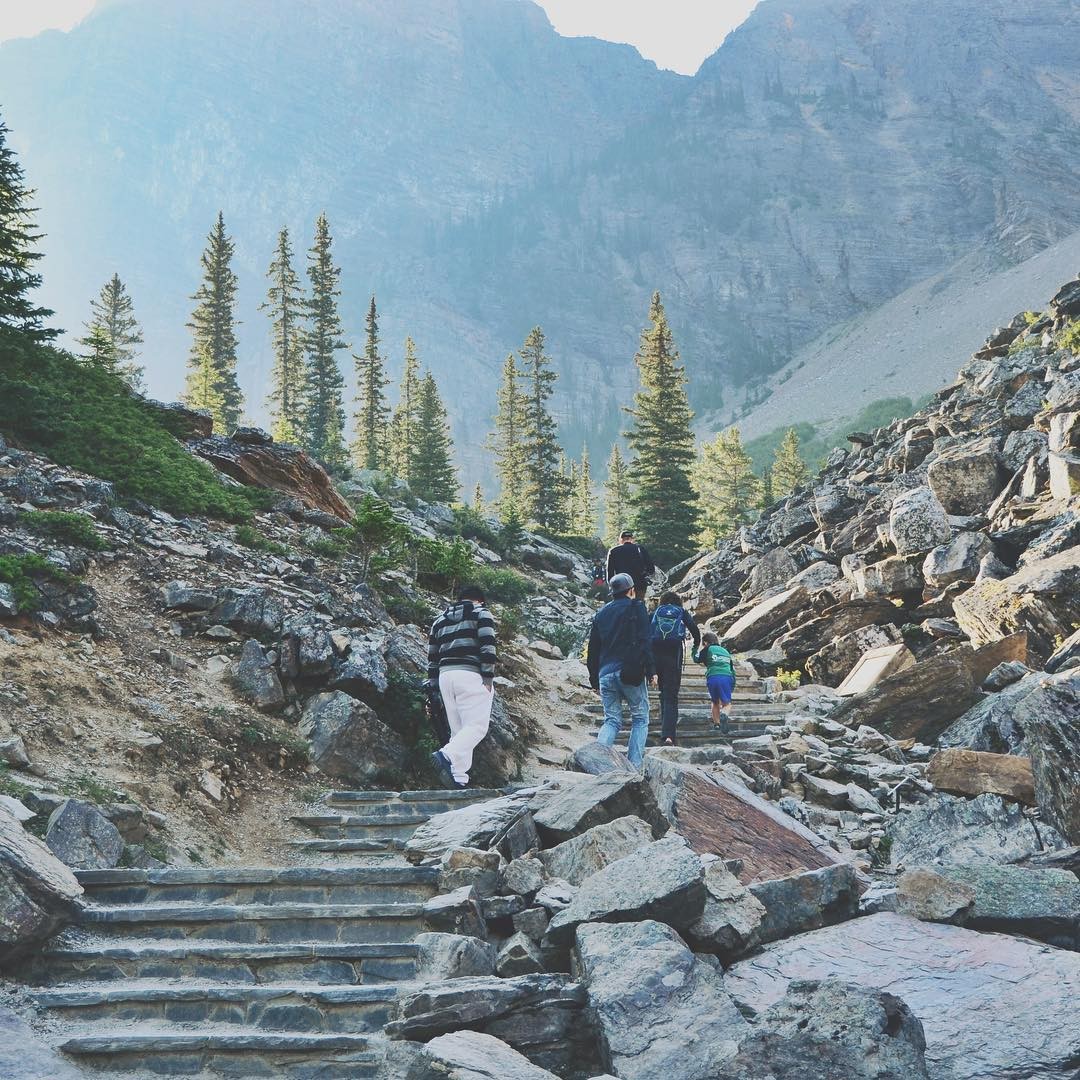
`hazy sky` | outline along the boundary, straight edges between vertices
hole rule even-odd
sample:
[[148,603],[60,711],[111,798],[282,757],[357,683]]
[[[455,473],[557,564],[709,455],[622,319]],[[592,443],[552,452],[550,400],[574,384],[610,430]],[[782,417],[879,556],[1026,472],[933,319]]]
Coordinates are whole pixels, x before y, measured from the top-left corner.
[[[659,4],[654,0],[538,0],[559,32],[568,36],[592,36],[635,45],[641,53],[663,67],[692,74],[706,57],[716,50],[728,31],[741,22],[755,5],[755,0],[664,0]],[[0,40],[32,35],[49,28],[68,29],[93,8],[96,0],[0,0]]]

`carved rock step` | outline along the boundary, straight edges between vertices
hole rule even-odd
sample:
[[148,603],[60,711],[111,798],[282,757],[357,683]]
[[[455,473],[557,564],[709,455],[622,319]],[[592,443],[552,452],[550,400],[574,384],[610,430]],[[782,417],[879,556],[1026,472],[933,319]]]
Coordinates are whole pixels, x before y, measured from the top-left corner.
[[346,868],[324,867],[203,869],[199,868],[171,868],[156,870],[127,869],[82,871],[75,873],[89,901],[106,905],[175,902],[242,904],[298,903],[302,904],[420,902],[437,893],[438,869],[426,867],[383,866]]
[[269,945],[179,940],[118,945],[114,942],[91,942],[74,947],[53,946],[45,950],[23,976],[36,985],[55,985],[68,981],[107,981],[139,979],[160,979],[228,981],[242,985],[284,982],[347,986],[413,979],[419,947],[411,943],[370,944],[292,943]]
[[466,790],[447,790],[433,789],[403,792],[383,791],[335,791],[328,794],[322,801],[326,807],[346,809],[359,814],[371,816],[403,816],[410,817],[420,814],[431,816],[472,803],[485,801],[510,793],[513,789],[470,788]]
[[322,853],[390,856],[400,854],[404,849],[408,837],[385,837],[334,839],[319,838],[289,841],[289,846],[297,852],[317,854]]
[[294,816],[291,820],[296,824],[312,830],[320,837],[326,839],[382,839],[393,838],[408,839],[419,825],[427,821],[431,815],[423,814],[390,817],[361,814],[317,814]]
[[[718,730],[707,729],[698,731],[687,731],[680,724],[675,740],[678,745],[687,746],[715,745],[727,741],[752,738],[766,733],[764,726],[731,724],[727,734],[723,734]],[[650,728],[646,747],[661,745],[661,734],[659,728]],[[628,725],[624,726],[615,740],[618,745],[628,744],[629,736]]]

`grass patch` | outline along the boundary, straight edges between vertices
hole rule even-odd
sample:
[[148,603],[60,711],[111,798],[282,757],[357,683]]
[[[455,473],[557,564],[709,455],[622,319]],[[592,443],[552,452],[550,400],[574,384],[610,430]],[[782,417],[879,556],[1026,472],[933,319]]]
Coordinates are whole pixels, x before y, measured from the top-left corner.
[[249,524],[239,524],[234,531],[234,538],[237,543],[250,549],[277,556],[284,557],[289,554],[288,549],[283,545],[267,538],[256,528]]
[[1080,353],[1080,318],[1072,320],[1060,333],[1057,338],[1057,344],[1060,348],[1069,350],[1074,353]]
[[63,793],[71,797],[79,798],[97,805],[106,805],[119,801],[116,791],[89,773],[82,773],[65,783],[62,788]]
[[33,580],[35,575],[62,583],[71,583],[73,579],[71,575],[61,570],[38,554],[0,556],[0,583],[9,585],[14,592],[18,611],[23,612],[35,610],[40,602],[40,594]]
[[92,551],[104,551],[110,549],[110,545],[95,527],[91,519],[82,514],[62,511],[36,511],[20,512],[19,523],[29,530],[57,541],[85,548]]
[[6,763],[0,763],[0,794],[14,798],[20,801],[32,793],[33,789],[13,779],[8,775],[9,767]]
[[348,548],[344,542],[332,536],[319,536],[305,542],[305,545],[309,551],[318,556],[336,561],[341,559],[347,554]]

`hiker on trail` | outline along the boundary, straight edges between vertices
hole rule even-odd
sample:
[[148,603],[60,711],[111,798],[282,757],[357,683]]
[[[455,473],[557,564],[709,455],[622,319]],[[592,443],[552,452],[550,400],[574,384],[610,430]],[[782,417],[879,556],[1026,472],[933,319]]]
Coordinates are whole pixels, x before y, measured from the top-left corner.
[[661,737],[664,745],[674,745],[679,717],[678,700],[685,657],[685,641],[688,631],[693,640],[695,650],[701,643],[701,634],[692,616],[686,611],[678,594],[670,591],[663,594],[651,621],[651,643],[659,686],[661,726]]
[[655,683],[655,670],[650,642],[650,621],[644,603],[637,599],[633,580],[629,574],[617,574],[609,579],[612,599],[594,616],[588,647],[588,669],[592,688],[600,694],[605,718],[597,737],[600,745],[613,746],[622,725],[622,702],[628,703],[631,716],[628,756],[630,763],[639,769],[642,765],[649,721],[648,681]]
[[591,593],[594,599],[599,599],[606,590],[607,582],[604,559],[602,552],[600,557],[596,558],[593,563],[590,573],[591,581]]
[[485,595],[478,586],[466,586],[460,590],[457,602],[449,605],[435,621],[430,632],[428,658],[428,686],[437,684],[444,704],[451,738],[432,756],[431,761],[444,784],[451,788],[467,787],[475,748],[487,734],[493,705],[496,652],[496,635],[494,619],[485,606]]
[[609,584],[616,575],[627,574],[633,579],[635,591],[638,599],[644,601],[648,584],[656,570],[654,563],[647,549],[635,542],[633,532],[625,529],[621,534],[619,543],[610,549],[607,555],[606,574]]
[[694,661],[703,664],[706,669],[706,683],[711,702],[711,722],[714,729],[719,728],[722,734],[727,734],[731,712],[731,703],[736,680],[733,659],[729,651],[722,646],[716,633],[707,632],[702,635],[700,648],[692,653]]

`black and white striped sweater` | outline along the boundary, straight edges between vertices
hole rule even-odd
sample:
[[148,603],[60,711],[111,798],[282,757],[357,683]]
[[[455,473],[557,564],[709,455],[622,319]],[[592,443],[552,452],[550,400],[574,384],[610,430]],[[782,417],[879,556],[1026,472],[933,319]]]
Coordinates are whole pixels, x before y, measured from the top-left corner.
[[496,657],[496,635],[494,618],[487,609],[470,601],[461,601],[450,606],[435,620],[430,632],[428,658],[428,678],[436,681],[440,671],[457,669],[478,671],[486,680],[494,677]]

